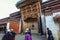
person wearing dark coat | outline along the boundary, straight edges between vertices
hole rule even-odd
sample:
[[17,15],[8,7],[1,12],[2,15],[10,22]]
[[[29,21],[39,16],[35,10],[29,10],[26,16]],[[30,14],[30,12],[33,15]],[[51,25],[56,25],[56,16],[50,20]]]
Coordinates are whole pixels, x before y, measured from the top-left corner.
[[5,35],[7,33],[7,29],[5,29],[4,32]]
[[48,34],[48,40],[54,40],[52,33],[51,29],[50,31],[49,28],[47,28]]
[[48,34],[48,36],[52,35],[52,31],[50,30],[48,29],[50,28],[47,28]]
[[8,32],[3,36],[2,40],[12,40],[12,36],[10,32]]
[[54,38],[51,34],[49,37],[48,35],[48,40],[54,40]]
[[12,28],[11,30],[12,36],[12,40],[15,40],[15,36],[16,34],[13,30]]

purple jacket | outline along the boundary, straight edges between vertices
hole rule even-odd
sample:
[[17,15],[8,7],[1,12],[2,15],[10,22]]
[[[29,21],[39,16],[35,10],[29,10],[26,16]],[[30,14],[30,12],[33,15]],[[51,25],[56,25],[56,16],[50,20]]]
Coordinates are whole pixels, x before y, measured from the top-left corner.
[[25,40],[32,40],[32,38],[30,34],[26,34],[25,36]]

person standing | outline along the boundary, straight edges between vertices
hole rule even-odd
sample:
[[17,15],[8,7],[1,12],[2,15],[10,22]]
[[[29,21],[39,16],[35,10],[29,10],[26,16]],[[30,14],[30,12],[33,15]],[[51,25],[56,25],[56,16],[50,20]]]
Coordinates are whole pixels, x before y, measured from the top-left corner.
[[12,40],[12,35],[9,29],[6,34],[3,36],[2,40]]
[[31,35],[27,32],[25,35],[25,40],[32,40]]
[[52,31],[48,28],[47,27],[48,39],[49,40],[54,40],[52,33]]
[[31,29],[30,28],[26,28],[26,32],[27,30],[30,35],[31,35]]
[[15,40],[15,36],[16,34],[13,29],[11,29],[12,39],[13,40]]
[[53,35],[49,35],[51,36],[48,36],[48,40],[54,40],[54,39]]
[[32,38],[28,30],[26,30],[25,33],[25,40],[32,40]]
[[7,32],[7,29],[4,29],[4,34],[8,33]]

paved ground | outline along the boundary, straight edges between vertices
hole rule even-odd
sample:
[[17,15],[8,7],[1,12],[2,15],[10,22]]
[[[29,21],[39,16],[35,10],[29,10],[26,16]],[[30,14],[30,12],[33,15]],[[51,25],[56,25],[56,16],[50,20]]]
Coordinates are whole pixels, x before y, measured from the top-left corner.
[[1,34],[0,32],[0,40],[1,40],[1,39],[3,36],[2,32]]
[[[45,40],[44,36],[34,35],[32,35],[32,39],[35,40]],[[20,35],[16,35],[16,40],[24,40],[24,35],[22,34]],[[1,40],[1,39],[3,36],[3,34],[0,34],[0,40]]]

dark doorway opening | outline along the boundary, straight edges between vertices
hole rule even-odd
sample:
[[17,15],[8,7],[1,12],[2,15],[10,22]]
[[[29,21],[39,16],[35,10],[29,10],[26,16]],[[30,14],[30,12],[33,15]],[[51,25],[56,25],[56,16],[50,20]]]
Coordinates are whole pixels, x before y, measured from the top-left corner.
[[2,25],[0,25],[0,32],[4,32],[6,29],[6,24]]
[[34,25],[32,25],[32,30],[34,30]]
[[4,30],[3,29],[3,27],[0,27],[0,31]]
[[40,32],[42,36],[43,34],[42,24],[42,20],[40,16],[39,22],[40,21],[39,25],[38,29],[39,27],[39,34]]

